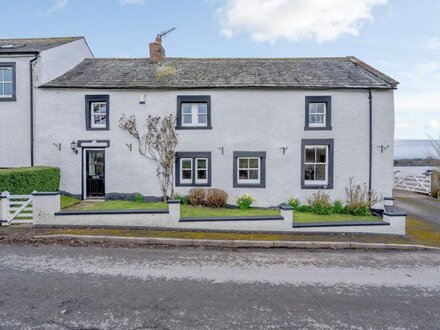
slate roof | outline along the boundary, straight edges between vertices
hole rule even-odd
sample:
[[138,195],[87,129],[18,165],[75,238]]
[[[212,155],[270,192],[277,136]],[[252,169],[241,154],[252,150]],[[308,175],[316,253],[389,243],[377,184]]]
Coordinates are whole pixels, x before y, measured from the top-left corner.
[[84,37],[58,37],[56,38],[37,38],[15,39],[0,39],[0,54],[5,53],[9,54],[14,53],[39,52],[62,45],[70,42],[78,40]]
[[290,58],[282,59],[260,58],[166,58],[162,64],[152,64],[148,58],[138,59],[86,59],[74,68],[63,75],[45,84],[42,88],[79,88],[102,89],[190,89],[213,88],[278,88],[301,89],[330,89],[338,88],[361,89],[371,88],[378,89],[388,89],[395,88],[398,82],[376,70],[354,57],[340,57],[336,58]]

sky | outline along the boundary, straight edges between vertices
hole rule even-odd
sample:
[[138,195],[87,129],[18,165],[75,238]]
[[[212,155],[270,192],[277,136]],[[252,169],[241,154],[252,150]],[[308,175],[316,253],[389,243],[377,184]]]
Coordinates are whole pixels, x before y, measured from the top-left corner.
[[341,56],[354,55],[400,82],[395,94],[396,120],[395,137],[401,139],[426,139],[427,135],[436,136],[440,129],[440,0],[0,0],[2,26],[0,30],[0,38],[71,36],[84,36],[96,57],[148,57],[148,45],[158,33],[172,27],[178,28],[164,38],[165,55],[173,57],[292,57]]

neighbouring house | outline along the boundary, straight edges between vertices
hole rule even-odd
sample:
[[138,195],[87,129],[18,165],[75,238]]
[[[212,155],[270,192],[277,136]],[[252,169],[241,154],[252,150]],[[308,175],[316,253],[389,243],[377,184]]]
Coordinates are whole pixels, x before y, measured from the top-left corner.
[[[83,38],[63,38],[64,43],[41,47],[36,41],[31,57],[14,53],[20,49],[3,47],[21,43],[14,40],[0,41],[0,94],[0,111],[1,117],[0,166],[51,165],[61,168],[61,189],[84,199],[138,193],[148,196],[161,196],[154,163],[140,156],[134,139],[117,126],[122,115],[135,115],[139,125],[143,123],[148,115],[176,114],[179,143],[175,168],[175,184],[177,192],[184,194],[192,187],[213,187],[226,190],[232,203],[236,196],[246,193],[255,197],[259,206],[277,205],[294,196],[303,200],[317,189],[326,189],[333,199],[345,200],[345,188],[352,176],[357,183],[363,183],[385,196],[391,196],[393,179],[394,93],[398,82],[354,57],[300,58],[167,58],[160,38],[150,44],[150,58],[93,58]],[[29,63],[39,69],[34,76],[34,89],[29,83]],[[33,117],[29,116],[29,91],[34,90]],[[33,40],[23,41],[22,50],[31,47]],[[12,76],[13,94],[10,93],[11,71],[15,72]]]

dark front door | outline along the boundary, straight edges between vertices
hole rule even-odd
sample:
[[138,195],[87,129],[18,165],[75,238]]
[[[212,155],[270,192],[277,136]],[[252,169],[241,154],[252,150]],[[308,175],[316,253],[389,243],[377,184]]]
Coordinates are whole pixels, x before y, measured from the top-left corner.
[[105,161],[104,150],[86,150],[86,193],[87,197],[105,197]]

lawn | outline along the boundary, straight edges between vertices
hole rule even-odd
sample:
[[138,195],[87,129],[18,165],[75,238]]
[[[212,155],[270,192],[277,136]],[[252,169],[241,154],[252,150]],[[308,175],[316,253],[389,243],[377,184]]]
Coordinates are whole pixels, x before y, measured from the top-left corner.
[[[192,217],[222,217],[245,216],[261,216],[280,215],[279,209],[263,209],[251,208],[246,210],[242,210],[235,208],[212,208],[197,206],[181,205],[181,218]],[[147,202],[137,203],[132,201],[112,200],[92,203],[79,207],[75,205],[75,209],[86,210],[114,210],[147,209],[168,209],[167,204],[162,202]],[[317,222],[350,221],[377,221],[381,219],[373,216],[356,216],[341,214],[319,215],[309,212],[294,212],[294,222],[298,223]],[[70,197],[62,196],[62,209],[68,209],[72,206],[77,204],[79,200]]]

